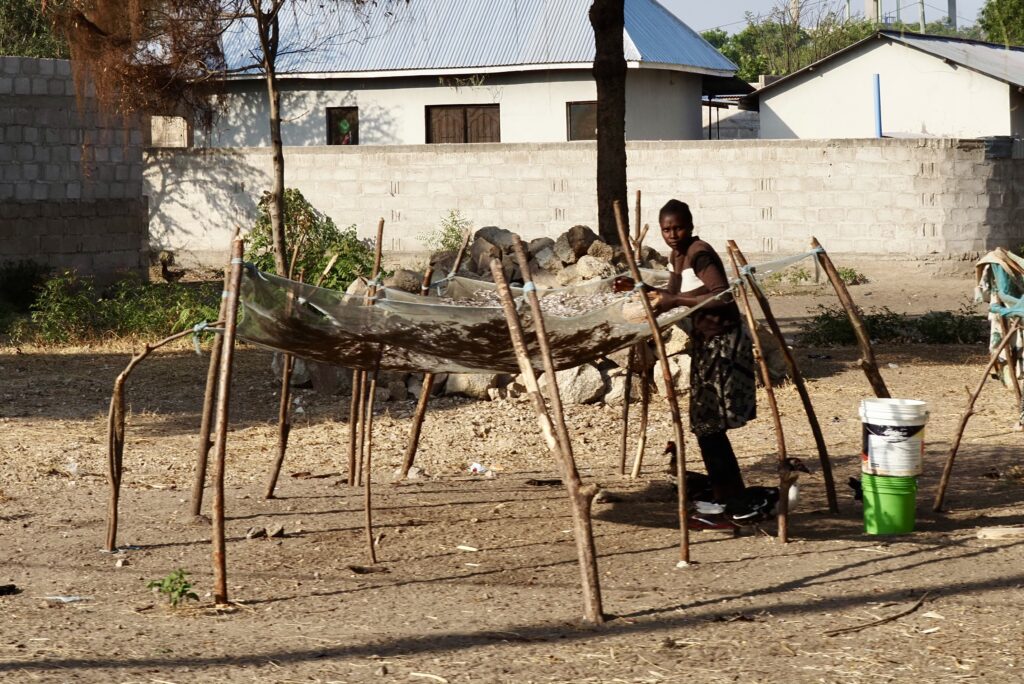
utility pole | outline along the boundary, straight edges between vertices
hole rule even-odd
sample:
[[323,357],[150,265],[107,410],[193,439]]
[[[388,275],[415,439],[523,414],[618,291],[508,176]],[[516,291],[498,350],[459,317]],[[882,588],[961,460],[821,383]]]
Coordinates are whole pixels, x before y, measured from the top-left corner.
[[[802,0],[790,0],[789,7],[789,11],[792,23],[796,26],[800,24],[800,19]],[[955,0],[950,0],[950,2],[955,2]]]
[[952,30],[957,30],[957,4],[956,0],[948,0],[948,15],[949,25]]
[[925,2],[924,0],[919,0],[919,15],[920,33],[925,33],[926,29]]
[[851,21],[852,17],[852,0],[846,0],[846,20],[847,22]]

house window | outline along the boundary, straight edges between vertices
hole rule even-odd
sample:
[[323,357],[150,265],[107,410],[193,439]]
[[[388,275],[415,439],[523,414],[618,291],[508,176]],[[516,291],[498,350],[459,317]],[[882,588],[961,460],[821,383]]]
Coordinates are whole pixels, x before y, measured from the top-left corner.
[[156,147],[181,148],[189,147],[189,127],[185,118],[177,116],[163,116],[153,115],[151,119],[151,146]]
[[446,105],[426,107],[426,143],[477,143],[500,142],[500,115],[499,104],[481,105],[456,106]]
[[568,141],[583,140],[597,140],[597,104],[595,100],[590,102],[567,102],[567,137]]
[[359,141],[358,130],[358,107],[346,106],[348,107],[333,107],[327,108],[327,145],[357,145]]

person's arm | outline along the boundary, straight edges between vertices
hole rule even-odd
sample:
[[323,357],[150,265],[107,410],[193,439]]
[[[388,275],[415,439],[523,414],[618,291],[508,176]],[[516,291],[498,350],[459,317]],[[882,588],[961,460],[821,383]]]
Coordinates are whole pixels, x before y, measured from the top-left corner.
[[711,309],[726,307],[733,299],[728,296],[715,299],[716,295],[730,289],[728,279],[710,252],[704,250],[693,256],[692,267],[695,274],[703,283],[708,292],[700,294],[682,294],[678,293],[679,285],[672,291],[668,288],[650,293],[652,303],[660,313],[678,307],[693,307],[707,300],[712,299],[704,308]]

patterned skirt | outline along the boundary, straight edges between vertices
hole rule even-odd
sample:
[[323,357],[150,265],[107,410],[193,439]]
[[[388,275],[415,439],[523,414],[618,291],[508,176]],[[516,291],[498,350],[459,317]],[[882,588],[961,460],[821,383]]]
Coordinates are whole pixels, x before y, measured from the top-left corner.
[[756,417],[755,375],[756,371],[752,348],[752,339],[745,325],[741,324],[733,330],[709,339],[694,339],[690,370],[690,418],[691,430],[697,437],[740,427]]

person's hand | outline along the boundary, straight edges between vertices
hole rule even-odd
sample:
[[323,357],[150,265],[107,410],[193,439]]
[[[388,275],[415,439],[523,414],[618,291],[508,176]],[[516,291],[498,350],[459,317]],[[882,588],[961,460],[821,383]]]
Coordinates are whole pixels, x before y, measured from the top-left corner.
[[657,289],[646,290],[645,293],[652,308],[656,315],[660,315],[670,308],[666,293]]

